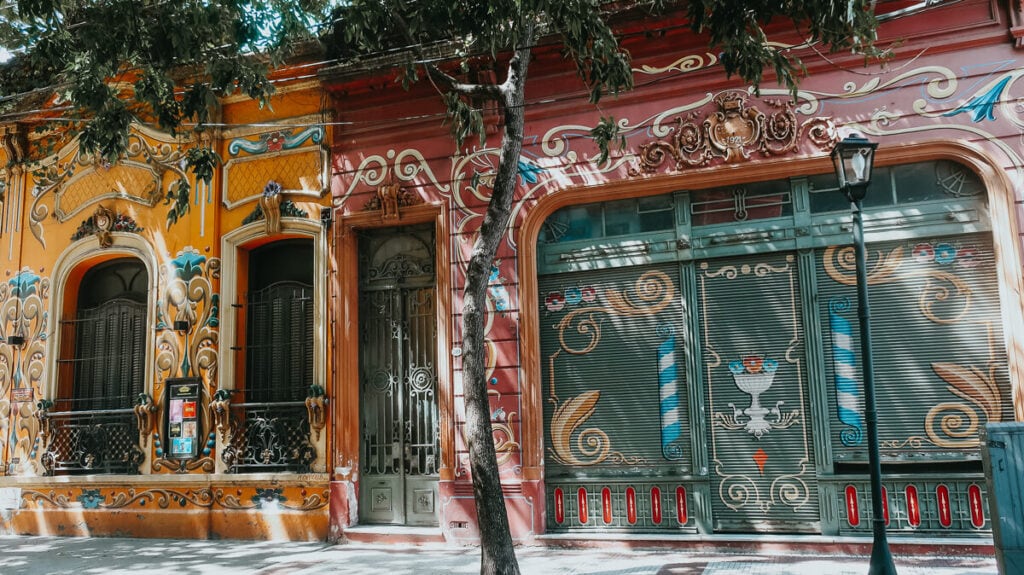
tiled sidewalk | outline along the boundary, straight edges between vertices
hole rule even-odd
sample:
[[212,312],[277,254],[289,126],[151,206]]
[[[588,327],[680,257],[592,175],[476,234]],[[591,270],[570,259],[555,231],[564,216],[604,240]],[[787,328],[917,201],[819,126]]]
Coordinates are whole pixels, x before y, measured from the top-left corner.
[[[479,553],[478,549],[432,545],[428,546],[229,541],[194,541],[139,539],[27,537],[1,537],[0,542],[0,572],[5,575],[42,574],[104,575],[109,574],[183,575],[198,574],[321,575],[329,574],[384,575],[479,574]],[[522,574],[653,575],[866,575],[868,557],[843,555],[713,552],[671,549],[565,549],[546,547],[523,547],[517,552]],[[948,558],[929,556],[896,556],[896,563],[900,575],[997,575],[993,557]]]

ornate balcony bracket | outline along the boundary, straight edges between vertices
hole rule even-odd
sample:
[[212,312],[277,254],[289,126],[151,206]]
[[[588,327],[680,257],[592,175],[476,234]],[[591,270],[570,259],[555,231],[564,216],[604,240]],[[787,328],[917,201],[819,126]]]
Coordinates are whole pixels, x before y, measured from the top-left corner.
[[234,427],[231,416],[231,395],[234,390],[221,389],[215,393],[209,405],[210,414],[223,443],[227,444],[231,443],[234,433]]
[[315,435],[314,440],[318,441],[326,423],[327,412],[326,408],[328,401],[323,387],[318,385],[312,385],[305,403],[308,413],[309,423],[311,430]]
[[49,411],[53,406],[53,402],[47,399],[41,399],[37,404],[37,410],[34,414],[39,423],[40,444],[46,448],[50,435],[50,426]]
[[133,408],[142,442],[142,447],[147,447],[148,441],[153,429],[154,424],[156,419],[155,415],[158,410],[158,407],[151,396],[145,393],[142,393],[138,396],[136,404]]

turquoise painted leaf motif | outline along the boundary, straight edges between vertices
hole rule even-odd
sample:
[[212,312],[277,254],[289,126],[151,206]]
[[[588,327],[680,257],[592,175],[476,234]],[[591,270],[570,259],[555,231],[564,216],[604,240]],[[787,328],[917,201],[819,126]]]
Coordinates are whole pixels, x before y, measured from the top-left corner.
[[174,269],[175,275],[187,283],[194,277],[202,273],[202,265],[206,262],[206,257],[193,252],[186,252],[171,260]]
[[23,271],[7,282],[11,287],[11,295],[15,297],[20,297],[24,298],[34,294],[36,291],[36,285],[40,282],[41,277],[29,271]]
[[324,130],[322,126],[313,126],[285,138],[283,145],[283,149],[293,149],[303,144],[306,140],[311,139],[313,143],[319,144],[322,141]]
[[1011,80],[1011,76],[1006,76],[991,88],[984,92],[977,94],[971,98],[966,103],[942,115],[947,117],[956,115],[966,112],[970,112],[972,121],[979,122],[986,120],[995,120],[994,113],[994,106],[1000,102],[1003,91]]
[[77,499],[82,505],[83,509],[98,509],[105,500],[105,496],[100,494],[99,489],[83,489],[82,493]]
[[537,165],[525,157],[521,156],[517,162],[517,169],[522,185],[531,184],[536,184],[539,180],[539,174],[544,173],[544,168]]
[[210,327],[217,327],[219,324],[219,294],[214,294],[211,296],[210,311],[210,316],[206,323]]

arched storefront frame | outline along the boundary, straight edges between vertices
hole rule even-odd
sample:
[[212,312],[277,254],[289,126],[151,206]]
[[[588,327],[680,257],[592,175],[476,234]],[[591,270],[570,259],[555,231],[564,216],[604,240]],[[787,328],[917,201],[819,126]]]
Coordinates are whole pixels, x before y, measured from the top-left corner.
[[[973,170],[981,179],[987,192],[1005,344],[1014,415],[1017,420],[1024,420],[1024,306],[1018,223],[1014,219],[1015,209],[1012,183],[1004,170],[987,154],[973,146],[945,141],[879,147],[876,162],[878,167],[942,160],[957,162]],[[519,232],[520,270],[532,270],[520,278],[521,310],[539,309],[537,241],[544,223],[556,210],[572,205],[665,194],[679,189],[696,190],[770,180],[832,173],[832,166],[828,156],[781,161],[768,161],[737,166],[720,166],[688,172],[563,190],[541,198],[527,216]],[[524,406],[522,434],[524,479],[544,479],[545,439],[540,346],[540,319],[536,313],[523,313],[521,317],[522,380],[521,387]]]

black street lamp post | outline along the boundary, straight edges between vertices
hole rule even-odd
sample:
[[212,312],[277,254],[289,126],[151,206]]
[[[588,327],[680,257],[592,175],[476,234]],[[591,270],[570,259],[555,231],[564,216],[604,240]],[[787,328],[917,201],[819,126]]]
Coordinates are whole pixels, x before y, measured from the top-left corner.
[[853,236],[855,247],[856,271],[862,369],[871,489],[873,544],[868,575],[893,575],[897,573],[888,544],[883,513],[882,481],[874,381],[866,257],[862,211],[862,203],[871,178],[876,143],[871,142],[857,134],[852,134],[836,145],[831,154],[839,184],[839,189],[851,203],[853,222]]

